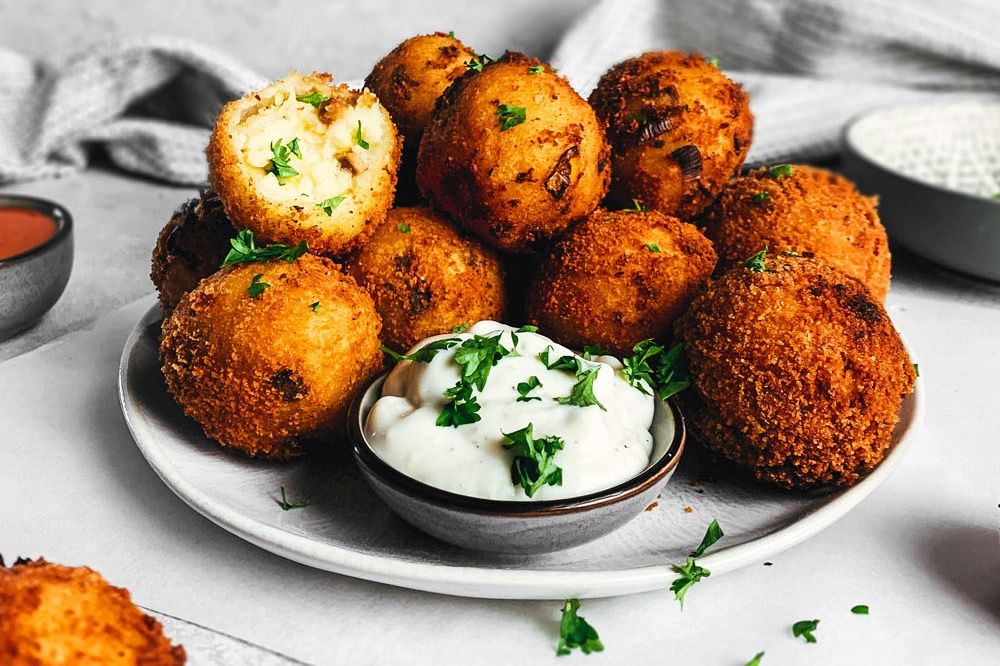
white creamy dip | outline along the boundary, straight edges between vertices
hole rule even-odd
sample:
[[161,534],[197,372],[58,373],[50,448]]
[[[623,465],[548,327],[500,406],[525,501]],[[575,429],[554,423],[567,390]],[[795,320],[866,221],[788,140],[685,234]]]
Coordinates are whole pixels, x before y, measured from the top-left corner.
[[[438,352],[429,362],[401,361],[387,377],[380,397],[366,419],[365,434],[372,448],[388,464],[407,475],[432,486],[463,495],[498,500],[547,500],[578,496],[612,487],[640,473],[649,463],[652,447],[651,427],[655,399],[627,383],[618,360],[604,355],[588,361],[537,332],[516,332],[517,344],[513,344],[514,327],[483,320],[461,334],[435,336],[416,344],[411,353],[436,340],[500,334],[503,346],[515,352],[500,359],[492,368],[482,391],[472,390],[480,406],[480,421],[455,427],[435,425],[448,400],[444,392],[460,381],[460,367],[455,361],[456,346]],[[556,452],[552,461],[562,470],[562,485],[543,485],[530,499],[510,475],[515,453],[502,445],[511,442],[504,436],[531,423],[535,439],[555,435],[565,440],[564,448]],[[593,383],[593,395],[605,407],[561,404],[556,400],[570,395],[579,377],[571,370],[548,369],[538,356],[549,347],[549,363],[565,355],[578,356],[586,369],[599,368]],[[536,376],[542,385],[526,395],[542,399],[518,402],[517,384]]]

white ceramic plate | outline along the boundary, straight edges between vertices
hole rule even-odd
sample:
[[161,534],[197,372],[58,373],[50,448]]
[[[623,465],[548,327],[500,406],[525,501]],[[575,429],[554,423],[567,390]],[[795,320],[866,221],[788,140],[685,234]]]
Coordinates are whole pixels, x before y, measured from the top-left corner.
[[[773,490],[746,481],[717,477],[691,447],[655,507],[616,532],[580,547],[541,556],[502,556],[460,549],[425,536],[392,514],[364,483],[346,445],[328,455],[287,463],[259,463],[229,452],[206,439],[194,422],[186,418],[166,391],[158,360],[159,305],[155,305],[137,324],[124,347],[119,373],[119,393],[124,416],[143,455],[167,486],[194,509],[239,537],[286,558],[336,573],[422,590],[479,598],[554,599],[619,595],[666,588],[675,577],[668,564],[682,561],[700,541],[711,518],[717,518],[727,535],[700,562],[716,575],[762,561],[814,535],[850,511],[891,473],[907,450],[922,419],[921,386],[904,402],[891,453],[870,476],[848,490],[823,494],[794,494]],[[284,485],[290,500],[310,500],[307,508],[284,511],[278,505],[279,488]]]

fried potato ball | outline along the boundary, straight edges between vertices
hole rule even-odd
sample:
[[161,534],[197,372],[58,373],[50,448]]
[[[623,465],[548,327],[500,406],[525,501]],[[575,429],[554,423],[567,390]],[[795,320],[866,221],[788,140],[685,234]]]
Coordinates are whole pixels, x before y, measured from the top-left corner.
[[738,266],[711,284],[676,323],[675,332],[687,351],[692,387],[680,394],[688,427],[703,445],[764,481],[787,488],[853,485],[873,469],[887,453],[902,400],[913,388],[916,374],[899,336],[883,307],[862,283],[843,272],[812,258],[779,256],[766,259],[760,271]]
[[752,171],[732,182],[702,218],[706,234],[713,242],[719,255],[719,269],[723,270],[740,263],[766,245],[771,251],[808,253],[864,282],[880,301],[884,301],[890,282],[891,259],[886,232],[879,219],[876,198],[861,196],[850,181],[830,171],[804,165],[779,165]]
[[151,278],[158,292],[161,306],[165,316],[169,315],[182,296],[196,286],[200,280],[218,270],[230,247],[230,240],[236,232],[226,216],[220,199],[213,192],[203,192],[199,197],[191,199],[178,208],[160,232],[152,255]]
[[383,322],[383,340],[398,349],[406,350],[425,337],[448,332],[457,325],[474,323],[481,320],[501,320],[505,310],[504,278],[500,260],[490,249],[458,232],[449,221],[429,208],[398,208],[390,211],[385,221],[377,227],[372,237],[346,264],[348,272],[371,293]]
[[606,193],[610,176],[609,150],[599,121],[590,107],[558,74],[537,60],[510,51],[497,61],[485,64],[480,71],[471,70],[455,81],[439,99],[434,113],[425,130],[418,153],[417,184],[427,200],[498,249],[517,252],[532,252],[562,233],[570,224],[592,212]]
[[325,440],[341,431],[353,392],[382,366],[382,355],[379,349],[381,322],[370,296],[330,260],[306,254],[289,264],[280,260],[236,265],[215,273],[182,298],[172,315],[163,323],[160,351],[167,387],[187,415],[199,423],[209,438],[254,457],[284,459],[299,455],[308,441]]
[[7,666],[76,665],[126,665],[173,666],[186,663],[184,647],[171,645],[157,620],[145,614],[133,604],[128,590],[109,585],[100,574],[86,567],[68,567],[40,560],[20,561],[10,568],[0,567],[0,661]]
[[530,322],[561,343],[579,349],[588,344],[595,344],[618,355],[627,355],[636,343],[647,338],[660,338],[709,278],[716,263],[716,256],[709,241],[692,225],[658,212],[607,211],[600,209],[566,233],[543,262],[536,282],[528,291],[527,315]]
[[750,146],[754,126],[748,97],[739,85],[729,79],[713,64],[705,61],[700,55],[671,51],[646,53],[619,63],[602,76],[589,98],[599,117],[606,125],[613,156],[613,178],[608,199],[612,206],[628,206],[634,198],[647,207],[688,220],[694,217],[714,200],[730,178],[739,173]]
[[365,86],[376,94],[390,114],[404,138],[402,156],[396,193],[396,204],[417,202],[420,197],[415,181],[416,155],[424,129],[430,118],[437,99],[452,82],[467,70],[466,63],[476,59],[476,53],[451,34],[438,33],[414,36],[404,41],[379,61],[365,80]]
[[305,239],[314,252],[334,255],[360,243],[391,206],[402,145],[390,116],[373,93],[332,85],[330,74],[293,74],[241,99],[228,103],[219,115],[207,149],[210,182],[224,203],[226,213],[236,226],[253,230],[261,241],[292,244]]

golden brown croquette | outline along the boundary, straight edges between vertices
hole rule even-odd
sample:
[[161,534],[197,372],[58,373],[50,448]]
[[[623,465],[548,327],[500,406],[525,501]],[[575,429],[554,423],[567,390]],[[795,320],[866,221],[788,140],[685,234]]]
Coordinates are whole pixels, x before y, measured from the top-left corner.
[[222,200],[228,217],[237,227],[253,230],[260,242],[292,244],[305,239],[314,253],[338,254],[362,242],[392,204],[401,144],[391,117],[373,93],[332,85],[330,74],[293,74],[245,97],[227,104],[219,115],[207,149],[210,182]]
[[750,147],[754,125],[748,97],[741,87],[729,79],[712,63],[706,62],[700,55],[669,51],[648,52],[618,64],[603,75],[588,99],[606,126],[613,157],[613,178],[608,199],[611,206],[626,207],[635,199],[650,208],[687,220],[693,218],[714,200],[730,178],[738,173]]
[[636,343],[646,338],[661,338],[675,319],[704,285],[715,265],[716,256],[709,241],[692,225],[658,212],[607,211],[599,209],[569,231],[554,247],[542,264],[538,279],[528,290],[527,320],[539,326],[542,332],[563,344],[580,349],[589,344],[596,344],[605,350],[622,355],[628,354]]
[[379,345],[381,322],[370,296],[330,260],[307,254],[290,263],[280,260],[235,265],[215,273],[182,298],[172,315],[163,323],[160,350],[167,387],[188,416],[199,422],[208,438],[257,458],[289,458],[302,454],[304,441],[328,439],[342,430],[346,409],[355,390],[382,367]]
[[168,316],[183,295],[195,287],[200,280],[218,270],[230,247],[230,239],[237,233],[226,216],[220,199],[213,192],[203,192],[199,197],[191,199],[178,208],[160,232],[152,255],[151,278],[157,290],[164,316]]
[[346,269],[372,296],[383,323],[383,340],[394,348],[405,351],[424,338],[450,331],[453,327],[483,320],[501,320],[505,310],[503,271],[499,259],[492,250],[459,232],[450,222],[429,208],[398,208],[391,210],[366,244],[347,260]]
[[719,255],[719,271],[728,269],[767,245],[772,252],[808,253],[864,282],[878,300],[884,301],[890,282],[891,260],[886,233],[877,213],[877,198],[861,196],[850,181],[835,173],[819,168],[796,164],[756,169],[733,181],[700,220]]
[[738,265],[723,275],[694,300],[689,310],[677,321],[675,329],[687,352],[692,386],[680,395],[687,423],[695,437],[709,449],[740,466],[760,480],[788,488],[853,485],[875,467],[888,451],[902,400],[913,388],[916,374],[900,338],[881,304],[860,281],[813,258],[768,256],[758,271]]
[[589,105],[563,79],[539,60],[510,52],[495,62],[487,62],[480,71],[470,70],[455,81],[440,98],[425,132],[418,152],[417,183],[426,200],[498,249],[516,252],[533,252],[561,234],[571,224],[594,210],[607,190],[610,175],[609,152],[600,123]]
[[56,666],[121,665],[178,666],[186,662],[185,648],[172,645],[156,619],[144,613],[132,603],[128,590],[109,585],[100,574],[87,567],[67,567],[40,559],[33,561],[20,561],[10,568],[0,567],[0,661],[7,666]]

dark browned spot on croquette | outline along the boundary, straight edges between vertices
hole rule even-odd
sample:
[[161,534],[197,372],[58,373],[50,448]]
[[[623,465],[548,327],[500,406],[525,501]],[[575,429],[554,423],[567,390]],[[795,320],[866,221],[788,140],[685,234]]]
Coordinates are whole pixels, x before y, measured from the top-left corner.
[[423,313],[430,307],[432,299],[432,294],[429,288],[425,285],[414,289],[409,292],[407,297],[408,301],[408,309],[409,313],[415,315]]
[[558,199],[562,198],[570,184],[570,177],[572,173],[572,166],[570,160],[579,154],[579,145],[573,145],[562,153],[545,182],[545,188],[553,198]]
[[858,316],[858,318],[867,323],[872,324],[879,322],[881,318],[879,307],[865,296],[859,294],[848,298],[844,303],[845,307]]
[[688,144],[671,152],[670,156],[680,167],[683,178],[688,179],[696,178],[701,175],[703,170],[701,154],[698,148],[692,144]]
[[270,380],[271,385],[279,392],[283,400],[287,402],[293,402],[300,399],[306,395],[306,390],[300,379],[295,374],[291,369],[283,369],[273,374]]

